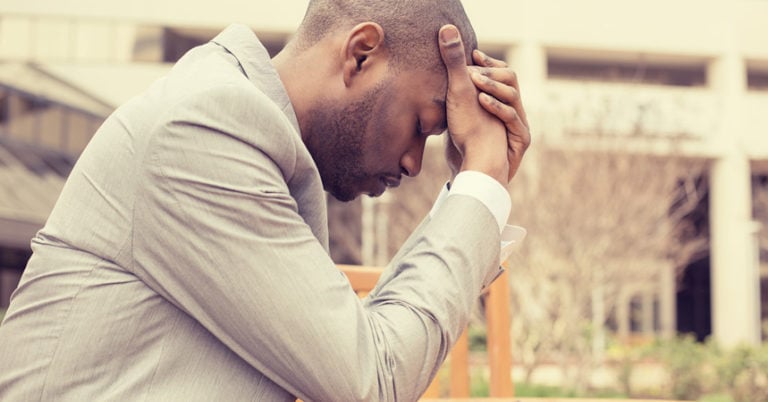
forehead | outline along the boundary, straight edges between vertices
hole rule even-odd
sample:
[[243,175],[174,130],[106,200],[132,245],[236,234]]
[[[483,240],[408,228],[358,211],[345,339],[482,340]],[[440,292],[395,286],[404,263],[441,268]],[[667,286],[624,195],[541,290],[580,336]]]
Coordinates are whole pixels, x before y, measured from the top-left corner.
[[436,103],[444,108],[447,89],[447,74],[444,72],[434,72],[423,70],[404,70],[398,72],[395,77],[396,85],[401,93],[421,99],[421,100]]

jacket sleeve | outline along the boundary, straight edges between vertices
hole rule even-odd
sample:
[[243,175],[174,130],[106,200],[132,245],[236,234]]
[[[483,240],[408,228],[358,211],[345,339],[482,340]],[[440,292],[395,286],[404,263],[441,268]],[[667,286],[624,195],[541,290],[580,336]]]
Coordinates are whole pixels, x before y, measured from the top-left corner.
[[276,132],[286,131],[289,123],[263,117],[264,102],[254,90],[226,85],[180,102],[153,131],[145,161],[141,161],[140,190],[133,212],[133,272],[163,297],[194,318],[237,355],[291,393],[307,401],[353,400],[417,400],[465,325],[473,301],[477,298],[483,279],[498,256],[499,235],[491,214],[479,201],[463,196],[449,197],[433,218],[423,224],[391,267],[385,284],[362,304],[298,212],[297,204],[288,191],[286,181],[290,179],[290,152],[270,144]]

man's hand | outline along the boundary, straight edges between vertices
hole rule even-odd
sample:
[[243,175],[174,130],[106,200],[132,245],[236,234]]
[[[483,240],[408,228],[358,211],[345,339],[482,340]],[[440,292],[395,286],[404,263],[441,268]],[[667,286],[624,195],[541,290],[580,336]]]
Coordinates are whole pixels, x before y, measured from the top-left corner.
[[[495,130],[494,125],[488,125],[487,119],[478,117],[488,114],[479,114],[475,106],[479,104],[484,110],[496,117],[497,123],[502,123],[506,132],[506,143],[501,145],[506,149],[507,169],[503,180],[498,180],[503,184],[508,183],[516,174],[524,154],[530,143],[530,134],[526,116],[519,93],[519,87],[515,73],[502,61],[491,58],[478,50],[473,51],[473,59],[478,66],[466,66],[462,42],[445,43],[442,35],[446,29],[455,30],[453,26],[446,26],[441,29],[440,47],[444,62],[448,69],[448,78],[449,82],[447,106],[449,136],[446,140],[446,158],[454,177],[461,170],[480,170],[471,167],[474,163],[465,164],[466,158],[466,136],[478,135],[478,137],[491,135]],[[468,89],[465,82],[467,73],[471,78],[474,88]],[[477,103],[468,98],[469,92],[473,92]]]
[[482,106],[478,100],[479,93],[471,78],[467,65],[463,43],[456,26],[448,25],[441,28],[439,45],[442,57],[448,72],[448,87],[446,103],[446,110],[450,142],[458,153],[447,149],[449,164],[454,163],[452,170],[456,169],[455,163],[461,160],[460,170],[473,170],[485,173],[496,179],[504,186],[508,183],[510,169],[507,154],[507,130],[502,121]]
[[523,156],[530,144],[531,139],[528,121],[521,99],[519,86],[516,74],[503,61],[492,58],[478,50],[473,50],[473,59],[479,67],[473,66],[469,67],[472,79],[475,84],[482,92],[478,98],[484,109],[498,117],[505,125],[507,132],[509,171],[509,181],[513,178],[521,162]]

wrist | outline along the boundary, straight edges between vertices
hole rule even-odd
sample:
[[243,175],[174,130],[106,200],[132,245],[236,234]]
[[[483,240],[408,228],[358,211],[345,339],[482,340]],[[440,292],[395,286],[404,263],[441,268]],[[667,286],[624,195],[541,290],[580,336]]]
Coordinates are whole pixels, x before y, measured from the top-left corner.
[[[460,171],[475,171],[483,173],[498,181],[502,185],[506,187],[509,168],[508,161],[504,158],[496,158],[494,154],[488,153],[473,155],[467,153],[461,166]],[[455,174],[451,180],[455,179]]]
[[458,146],[463,157],[459,171],[464,171],[471,170],[483,173],[491,177],[504,186],[508,183],[509,161],[507,157],[507,145],[506,136],[501,135],[491,132],[485,132],[480,135],[469,136],[464,143]]

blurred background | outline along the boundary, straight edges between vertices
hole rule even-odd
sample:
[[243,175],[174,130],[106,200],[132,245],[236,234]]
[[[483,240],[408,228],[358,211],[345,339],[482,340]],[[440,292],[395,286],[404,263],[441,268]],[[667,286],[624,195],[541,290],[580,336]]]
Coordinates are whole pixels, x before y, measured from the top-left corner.
[[[507,61],[517,71],[534,138],[523,168],[509,188],[515,204],[510,222],[528,227],[529,236],[509,262],[514,372],[518,395],[607,395],[731,401],[768,401],[768,228],[768,88],[768,1],[565,1],[471,0],[464,3],[485,52]],[[190,48],[206,42],[233,21],[250,25],[273,55],[282,48],[302,18],[307,0],[220,1],[203,3],[185,1],[3,0],[0,4],[0,316],[30,256],[29,240],[45,221],[72,166],[96,129],[111,111],[158,79]],[[428,210],[447,174],[439,138],[428,146],[422,175],[382,197],[344,204],[329,200],[333,259],[342,264],[384,265]],[[484,332],[479,315],[470,332],[480,349]],[[484,394],[482,371],[474,383],[476,395]]]

